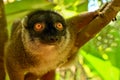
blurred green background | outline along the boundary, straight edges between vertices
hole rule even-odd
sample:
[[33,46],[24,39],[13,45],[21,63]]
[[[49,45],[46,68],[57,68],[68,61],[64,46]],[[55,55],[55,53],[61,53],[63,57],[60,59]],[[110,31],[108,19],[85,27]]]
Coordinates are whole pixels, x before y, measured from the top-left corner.
[[[91,40],[88,42],[79,50],[78,55],[78,62],[83,66],[81,67],[85,69],[86,74],[88,78],[87,80],[120,80],[120,13],[118,13],[116,21],[112,21],[99,33]],[[54,10],[58,12],[66,18],[68,18],[81,13],[86,12],[89,10],[90,6],[90,1],[93,1],[94,5],[91,6],[97,5],[97,7],[99,7],[104,3],[103,1],[105,0],[5,0],[5,8],[6,16],[8,24],[8,28],[9,32],[13,21],[15,20],[23,17],[29,12],[36,9],[47,9]],[[68,74],[72,74],[67,71],[66,75],[68,75],[65,79],[60,78],[62,77],[59,72],[56,72],[56,80],[79,80],[79,78],[69,79],[70,75],[69,76]],[[78,74],[79,76],[79,72],[75,72]],[[95,3],[96,1],[97,3],[97,4]]]

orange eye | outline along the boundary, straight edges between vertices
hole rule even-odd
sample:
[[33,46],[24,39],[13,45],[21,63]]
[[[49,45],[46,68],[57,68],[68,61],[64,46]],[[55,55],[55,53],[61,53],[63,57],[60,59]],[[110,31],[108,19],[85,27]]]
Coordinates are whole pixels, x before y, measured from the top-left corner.
[[44,29],[44,23],[36,23],[34,26],[34,30],[36,31],[40,31]]
[[63,30],[63,26],[62,23],[58,22],[59,23],[55,23],[55,27],[59,30]]

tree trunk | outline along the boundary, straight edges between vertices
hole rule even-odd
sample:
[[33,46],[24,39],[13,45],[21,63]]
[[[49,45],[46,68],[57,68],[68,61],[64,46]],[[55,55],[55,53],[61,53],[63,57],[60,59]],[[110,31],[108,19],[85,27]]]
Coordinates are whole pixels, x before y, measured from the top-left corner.
[[5,80],[5,75],[4,62],[4,45],[7,39],[7,34],[6,23],[6,19],[4,11],[4,5],[3,0],[0,0],[0,80]]

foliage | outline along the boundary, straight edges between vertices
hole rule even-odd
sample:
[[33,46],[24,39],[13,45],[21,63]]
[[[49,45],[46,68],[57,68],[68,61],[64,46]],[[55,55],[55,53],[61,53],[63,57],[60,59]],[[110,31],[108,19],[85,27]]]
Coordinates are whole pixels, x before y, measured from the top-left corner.
[[[120,80],[120,14],[118,14],[117,19],[117,21],[112,22],[108,25],[98,34],[91,40],[82,47],[78,53],[80,62],[82,60],[82,65],[84,68],[86,72],[89,79],[91,80],[95,79],[96,80]],[[88,1],[86,0],[49,0],[51,1],[43,0],[30,0],[32,1],[26,0],[23,0],[19,1],[14,1],[16,2],[6,4],[6,12],[8,24],[9,27],[13,21],[14,20],[18,18],[22,18],[25,14],[32,10],[39,9],[50,9],[55,10],[62,14],[65,18],[67,18],[82,12],[87,11]],[[81,59],[80,55],[81,56],[84,57]],[[57,76],[59,80],[59,75],[57,75]],[[10,29],[10,27],[7,28]]]

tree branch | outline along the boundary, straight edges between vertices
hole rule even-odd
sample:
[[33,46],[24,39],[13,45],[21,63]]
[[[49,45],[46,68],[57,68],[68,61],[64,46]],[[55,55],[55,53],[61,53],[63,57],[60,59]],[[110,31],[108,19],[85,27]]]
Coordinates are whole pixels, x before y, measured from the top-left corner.
[[0,80],[5,80],[5,76],[4,63],[4,59],[3,61],[4,55],[4,45],[7,39],[7,34],[6,23],[6,19],[4,11],[4,7],[3,0],[0,0]]
[[78,37],[76,41],[77,41],[77,42],[76,46],[81,47],[82,46],[91,39],[100,31],[102,30],[100,29],[102,29],[115,17],[116,17],[117,14],[120,9],[120,0],[116,0],[112,1],[109,3],[108,4],[100,13],[99,11],[99,15],[91,21],[88,25],[86,24],[88,26],[83,27],[85,28],[83,29],[78,33]]

